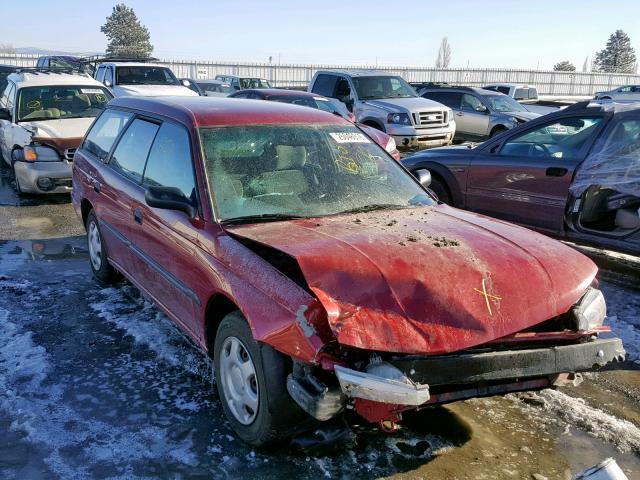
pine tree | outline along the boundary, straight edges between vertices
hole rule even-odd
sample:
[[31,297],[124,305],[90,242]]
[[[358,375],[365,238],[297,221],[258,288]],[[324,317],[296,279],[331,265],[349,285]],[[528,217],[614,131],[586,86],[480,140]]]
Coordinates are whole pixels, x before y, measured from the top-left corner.
[[125,4],[119,4],[114,7],[111,15],[106,18],[106,22],[101,28],[101,32],[107,36],[108,40],[108,45],[106,51],[108,55],[138,58],[148,58],[153,51],[153,47],[150,42],[150,35],[148,30],[145,26],[141,24],[132,8],[127,7]]
[[570,61],[566,60],[558,63],[554,65],[553,70],[556,71],[576,71],[576,68]]
[[440,69],[444,69],[448,68],[451,60],[451,50],[450,46],[448,42],[448,37],[444,37],[441,42],[441,44],[438,52],[438,56],[436,61],[435,68]]
[[630,37],[621,30],[616,30],[616,32],[610,36],[605,49],[596,53],[594,65],[597,71],[609,73],[633,73],[636,60],[635,52],[631,45]]

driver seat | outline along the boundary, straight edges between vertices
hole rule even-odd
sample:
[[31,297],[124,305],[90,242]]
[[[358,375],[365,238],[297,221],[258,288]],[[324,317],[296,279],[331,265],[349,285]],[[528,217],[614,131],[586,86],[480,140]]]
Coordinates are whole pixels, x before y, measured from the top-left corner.
[[296,197],[308,191],[309,185],[304,175],[303,168],[307,160],[307,152],[305,146],[276,145],[274,149],[275,155],[275,170],[265,172],[257,176],[249,182],[249,187],[254,196],[263,195],[267,195]]

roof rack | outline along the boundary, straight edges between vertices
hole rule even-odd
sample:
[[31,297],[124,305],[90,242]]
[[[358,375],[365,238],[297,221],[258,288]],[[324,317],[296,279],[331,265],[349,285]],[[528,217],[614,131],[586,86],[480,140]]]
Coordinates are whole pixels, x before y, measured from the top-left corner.
[[160,59],[153,57],[130,57],[122,56],[100,55],[95,55],[91,56],[82,57],[82,61],[93,64],[109,62],[137,62],[141,63],[152,62],[158,62]]
[[47,74],[75,74],[88,75],[86,71],[81,67],[16,67],[15,73],[19,74],[22,73]]

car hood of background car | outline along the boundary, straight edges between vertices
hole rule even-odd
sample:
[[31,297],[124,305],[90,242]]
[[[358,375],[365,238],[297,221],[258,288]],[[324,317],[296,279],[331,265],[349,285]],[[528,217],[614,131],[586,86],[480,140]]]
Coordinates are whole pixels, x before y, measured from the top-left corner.
[[198,96],[198,94],[186,87],[179,85],[119,85],[112,88],[113,92],[118,96],[132,95],[147,96]]
[[398,353],[431,354],[451,352],[475,346],[522,330],[565,312],[580,298],[595,276],[597,269],[589,259],[561,243],[520,227],[440,205],[435,206],[298,220],[225,227],[228,233],[284,252],[296,260],[310,289],[324,306],[330,327],[339,343],[365,349]]
[[87,130],[96,117],[83,117],[79,118],[55,119],[38,121],[24,122],[20,122],[20,125],[30,130],[37,128],[34,138],[44,139],[47,138],[74,138],[79,139],[83,138]]
[[518,111],[516,112],[505,112],[503,113],[508,114],[516,118],[519,118],[525,120],[532,120],[540,117],[541,115],[537,113],[531,112],[526,112]]
[[448,110],[448,107],[434,101],[420,97],[410,97],[406,98],[394,98],[375,100],[366,100],[363,102],[391,113],[397,112],[399,107],[403,108],[410,112],[417,111],[434,110]]

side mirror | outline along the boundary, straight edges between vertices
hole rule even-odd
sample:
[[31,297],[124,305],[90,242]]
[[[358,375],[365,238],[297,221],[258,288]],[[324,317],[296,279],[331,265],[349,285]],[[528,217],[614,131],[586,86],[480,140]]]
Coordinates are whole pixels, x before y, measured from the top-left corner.
[[12,120],[12,116],[10,111],[4,108],[0,108],[0,120],[5,120],[10,121]]
[[112,88],[112,82],[109,80],[105,80],[104,83],[105,86],[110,88],[111,86]]
[[170,210],[182,211],[190,217],[188,218],[196,218],[197,211],[190,199],[185,196],[180,189],[173,187],[166,187],[150,186],[145,193],[145,200],[147,204],[152,207]]
[[425,169],[419,169],[414,172],[414,175],[422,186],[426,188],[428,188],[431,184],[431,175],[429,171]]
[[474,109],[478,112],[482,113],[486,113],[488,110],[489,109],[485,106],[483,105],[479,105]]

